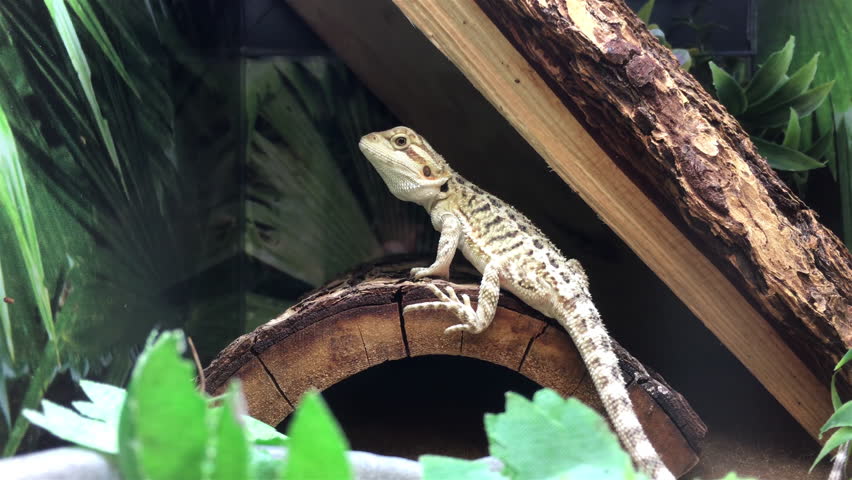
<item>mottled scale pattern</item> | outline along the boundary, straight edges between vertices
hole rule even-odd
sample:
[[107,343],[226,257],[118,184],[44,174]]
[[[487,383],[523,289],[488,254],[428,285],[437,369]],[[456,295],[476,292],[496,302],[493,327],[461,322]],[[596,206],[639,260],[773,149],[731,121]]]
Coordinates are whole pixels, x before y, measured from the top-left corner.
[[446,276],[457,248],[483,275],[475,310],[466,294],[458,297],[451,287],[443,291],[429,283],[425,284],[435,293],[436,300],[408,306],[405,311],[424,309],[444,309],[459,318],[459,324],[448,328],[446,332],[479,333],[489,326],[495,314],[501,288],[508,290],[535,309],[556,320],[568,331],[583,359],[618,436],[637,466],[655,480],[674,480],[648,439],[632,407],[609,336],[589,293],[587,276],[578,261],[567,259],[533,223],[514,208],[470,182],[452,170],[444,159],[417,133],[405,126],[364,136],[358,145],[385,181],[392,193],[400,199],[421,204],[429,213],[434,227],[441,232],[436,258],[431,266],[412,269],[413,277]]

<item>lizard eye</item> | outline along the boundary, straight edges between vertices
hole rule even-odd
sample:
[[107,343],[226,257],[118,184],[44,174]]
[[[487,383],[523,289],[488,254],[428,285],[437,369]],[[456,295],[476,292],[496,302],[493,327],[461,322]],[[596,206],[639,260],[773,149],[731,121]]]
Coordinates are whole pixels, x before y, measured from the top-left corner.
[[423,169],[423,175],[428,177],[432,174],[431,170],[429,166],[424,166]]
[[408,138],[404,135],[398,135],[392,138],[392,142],[396,148],[404,148],[408,146],[409,142]]

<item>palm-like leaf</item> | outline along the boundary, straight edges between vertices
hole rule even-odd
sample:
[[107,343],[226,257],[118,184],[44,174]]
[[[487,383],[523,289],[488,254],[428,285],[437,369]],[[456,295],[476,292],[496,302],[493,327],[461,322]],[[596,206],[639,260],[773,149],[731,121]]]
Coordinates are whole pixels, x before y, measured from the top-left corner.
[[[3,365],[11,365],[12,346],[19,366],[31,373],[23,403],[28,408],[38,403],[57,372],[68,367],[76,377],[107,366],[109,378],[122,379],[131,362],[129,353],[155,323],[163,328],[184,324],[202,349],[213,353],[234,336],[285,309],[300,293],[363,261],[387,252],[425,251],[435,236],[422,211],[394,200],[357,150],[357,140],[364,132],[390,126],[390,119],[337,61],[321,58],[247,61],[242,71],[235,62],[209,63],[193,58],[172,22],[179,6],[132,2],[120,6],[108,0],[47,0],[40,2],[2,2],[0,12],[5,38],[0,38],[0,105],[10,112],[7,138],[20,154],[23,184],[29,188],[36,251],[43,255],[43,274],[26,276],[28,257],[4,259],[0,290],[21,292],[21,278],[39,283],[47,301],[40,320],[55,322],[56,349],[45,348],[46,333],[21,312],[36,310],[37,295],[24,296],[14,307],[0,308],[0,324],[9,341],[0,346]],[[18,417],[5,448],[7,454],[15,451],[27,424]],[[25,234],[11,239],[0,235],[0,243],[33,249]],[[154,53],[178,63],[150,61]],[[0,387],[0,409],[6,404]]]
[[[29,356],[21,362],[32,371],[23,406],[37,404],[59,367],[71,367],[75,375],[83,375],[92,367],[100,367],[112,348],[120,349],[139,341],[153,323],[174,324],[177,317],[167,309],[161,291],[184,265],[174,247],[179,241],[172,225],[162,219],[183,206],[172,152],[170,100],[163,80],[169,78],[163,68],[148,68],[148,75],[133,82],[89,1],[70,2],[85,29],[83,36],[62,0],[48,0],[44,3],[3,2],[0,13],[6,34],[4,55],[12,61],[0,68],[0,83],[4,88],[0,101],[13,112],[4,144],[18,146],[32,168],[19,168],[17,174],[2,176],[17,183],[4,185],[13,196],[1,199],[5,211],[19,211],[21,219],[10,216],[11,225],[22,225],[16,237],[30,281],[41,284],[39,295],[33,295],[47,333],[56,340],[62,356],[41,348],[28,348]],[[33,329],[26,315],[26,298],[21,298],[20,308],[14,310],[13,332],[5,332],[8,340],[24,337],[37,344],[41,335],[27,335]],[[27,424],[18,417],[6,445],[6,454],[14,452]],[[21,188],[15,184],[35,186],[37,209],[21,204]],[[52,259],[43,269],[32,252],[40,248]],[[37,241],[35,231],[44,229],[49,232],[44,241]],[[151,52],[137,51],[129,57],[147,57]]]

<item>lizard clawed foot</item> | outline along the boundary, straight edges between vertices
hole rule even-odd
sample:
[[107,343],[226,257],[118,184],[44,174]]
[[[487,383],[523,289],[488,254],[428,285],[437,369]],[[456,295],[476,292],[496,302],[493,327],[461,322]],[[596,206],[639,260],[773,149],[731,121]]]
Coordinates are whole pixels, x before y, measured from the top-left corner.
[[456,294],[453,288],[449,286],[446,287],[446,294],[433,284],[429,283],[425,286],[430,289],[438,299],[438,301],[427,302],[410,305],[404,308],[403,313],[419,310],[438,309],[448,310],[458,317],[461,323],[447,328],[443,333],[448,334],[460,331],[465,331],[476,334],[484,330],[485,327],[484,322],[480,321],[475,309],[471,306],[470,297],[466,294],[462,294],[461,300]]
[[426,277],[434,277],[446,279],[449,277],[449,270],[436,270],[431,267],[415,267],[410,270],[410,274],[415,280],[420,279]]

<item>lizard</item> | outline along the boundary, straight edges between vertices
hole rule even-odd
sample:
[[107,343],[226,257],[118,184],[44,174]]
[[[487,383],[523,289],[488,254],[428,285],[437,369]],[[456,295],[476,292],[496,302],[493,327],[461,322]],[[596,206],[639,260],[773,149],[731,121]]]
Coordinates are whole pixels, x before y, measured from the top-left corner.
[[425,139],[410,128],[402,126],[363,135],[358,147],[378,173],[394,196],[401,200],[420,204],[429,213],[433,227],[440,232],[436,258],[430,266],[412,268],[411,275],[416,279],[431,277],[448,278],[451,263],[458,249],[482,275],[476,308],[472,306],[468,294],[458,295],[449,285],[444,292],[432,283],[426,284],[438,300],[408,305],[402,313],[424,309],[444,309],[458,318],[460,323],[447,328],[444,333],[463,332],[477,334],[486,329],[495,315],[501,287],[513,293],[523,301],[546,316],[554,319],[567,330],[583,359],[617,435],[638,468],[655,480],[675,480],[646,436],[632,407],[610,339],[591,297],[586,273],[577,259],[567,259],[541,231],[516,209],[467,180],[453,170]]

